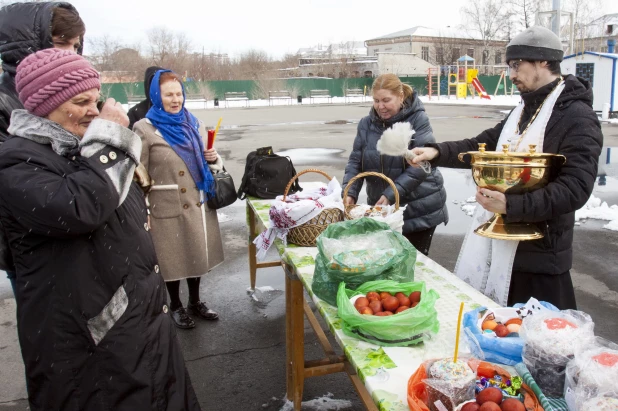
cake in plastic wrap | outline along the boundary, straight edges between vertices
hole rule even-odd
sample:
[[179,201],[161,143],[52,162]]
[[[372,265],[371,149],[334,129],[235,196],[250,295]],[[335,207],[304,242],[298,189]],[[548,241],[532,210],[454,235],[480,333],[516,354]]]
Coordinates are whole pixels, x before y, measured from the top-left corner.
[[618,398],[611,397],[605,396],[598,396],[600,397],[595,397],[588,400],[583,404],[581,410],[592,411],[618,411]]
[[573,310],[563,310],[565,311],[538,314],[525,318],[521,327],[520,334],[524,341],[524,348],[522,353],[523,361],[533,377],[545,395],[551,397],[562,397],[564,392],[565,374],[567,363],[573,358],[577,347],[582,347],[591,343],[594,337],[593,331],[594,325],[590,316],[582,312]]
[[455,361],[451,358],[434,361],[428,368],[428,378],[424,381],[427,387],[429,407],[431,411],[441,411],[435,404],[439,401],[449,410],[453,410],[461,403],[474,397],[474,383],[476,379],[476,374],[466,361],[460,360]]
[[618,345],[600,337],[596,337],[591,345],[581,347],[576,351],[573,359],[567,364],[566,377],[565,398],[569,404],[571,410],[585,410],[583,404],[587,403],[590,399],[595,398],[602,394],[618,390]]

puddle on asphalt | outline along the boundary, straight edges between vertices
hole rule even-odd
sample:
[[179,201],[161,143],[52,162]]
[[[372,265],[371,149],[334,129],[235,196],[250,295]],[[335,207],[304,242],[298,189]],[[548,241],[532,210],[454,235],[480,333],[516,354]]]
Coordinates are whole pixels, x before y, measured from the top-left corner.
[[439,170],[442,174],[444,179],[444,186],[447,193],[447,207],[449,214],[449,222],[446,226],[442,224],[436,228],[436,233],[454,235],[462,235],[466,233],[473,219],[464,212],[461,208],[461,204],[476,205],[476,203],[466,203],[466,200],[475,195],[476,191],[476,186],[472,178],[470,170],[439,168]]
[[305,166],[328,165],[336,165],[347,164],[348,158],[339,156],[346,150],[340,149],[314,148],[300,148],[296,149],[285,149],[276,153],[281,156],[289,156],[295,167],[300,165]]

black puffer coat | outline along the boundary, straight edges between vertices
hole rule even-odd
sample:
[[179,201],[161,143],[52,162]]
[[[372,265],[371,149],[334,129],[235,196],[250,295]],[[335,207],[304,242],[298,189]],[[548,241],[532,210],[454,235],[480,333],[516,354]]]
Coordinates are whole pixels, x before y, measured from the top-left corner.
[[[546,128],[542,152],[560,154],[566,156],[566,164],[550,176],[550,183],[544,188],[522,195],[507,194],[507,205],[506,222],[521,222],[536,223],[545,235],[543,239],[520,242],[515,257],[513,271],[544,274],[563,274],[572,267],[572,248],[575,212],[585,204],[591,195],[597,174],[598,161],[603,143],[603,136],[598,118],[592,109],[593,94],[591,85],[587,80],[567,74],[565,87],[558,99]],[[486,150],[494,151],[507,118],[494,127],[483,132],[474,138],[460,141],[442,143],[434,145],[441,152],[434,164],[440,166],[462,168],[470,168],[470,164],[460,162],[457,157],[459,153],[478,150],[478,143],[487,143]],[[526,104],[520,129],[524,129],[534,112],[556,85],[555,81],[531,93],[521,94]]]
[[[105,169],[127,158],[117,149],[117,159],[111,161],[113,148],[108,146],[88,159],[74,152],[66,157],[56,154],[51,147],[18,137],[10,137],[0,148],[0,215],[11,246],[17,274],[16,298],[19,339],[27,376],[27,385],[31,410],[131,411],[136,410],[171,411],[200,409],[188,376],[166,303],[166,289],[158,268],[156,254],[147,224],[147,213],[142,190],[133,182],[124,201],[119,207],[119,194]],[[103,164],[99,160],[105,154],[111,159]]]
[[[409,148],[420,147],[435,142],[430,124],[422,103],[415,92],[406,101],[402,110],[390,119],[383,121],[372,108],[369,115],[363,118],[359,123],[355,140],[345,171],[343,182],[344,188],[353,177],[362,172],[377,172],[387,175],[395,184],[400,196],[400,205],[407,205],[404,215],[403,233],[406,234],[431,228],[448,221],[448,213],[446,205],[446,194],[441,173],[433,167],[429,175],[420,168],[408,166],[404,158],[382,155],[376,150],[377,143],[386,129],[398,122],[409,122],[415,132]],[[375,176],[357,180],[349,190],[348,195],[357,199],[364,179],[367,183],[368,204],[374,205],[382,195],[388,198],[390,204],[394,204],[395,199],[392,187],[384,180]]]
[[[16,73],[16,68],[20,61],[28,55],[34,53],[39,50],[53,47],[51,28],[53,9],[58,6],[76,11],[70,3],[62,2],[43,2],[41,3],[16,3],[8,5],[0,9],[0,55],[3,72],[0,76],[0,144],[5,141],[8,135],[7,131],[12,111],[16,109],[24,109],[19,99],[15,87],[14,77]],[[82,46],[77,53],[82,54]]]
[[145,69],[144,91],[146,98],[127,111],[128,116],[130,121],[129,127],[132,131],[135,123],[144,118],[151,107],[152,103],[149,96],[150,86],[153,78],[157,71],[163,69],[156,66],[152,66]]

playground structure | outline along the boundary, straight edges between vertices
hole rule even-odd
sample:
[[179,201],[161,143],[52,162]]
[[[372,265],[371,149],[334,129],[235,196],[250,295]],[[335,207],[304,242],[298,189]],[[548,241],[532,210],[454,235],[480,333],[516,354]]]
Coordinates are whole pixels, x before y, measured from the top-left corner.
[[[456,65],[444,66],[440,66],[428,69],[428,74],[427,78],[429,99],[431,100],[432,96],[436,96],[440,98],[441,92],[440,88],[442,75],[447,75],[447,96],[450,98],[452,94],[457,98],[468,98],[468,92],[473,99],[477,95],[482,99],[491,99],[478,78],[478,74],[479,70],[475,68],[474,58],[464,55],[457,60]],[[467,67],[470,62],[471,68]],[[505,76],[504,71],[501,76]]]

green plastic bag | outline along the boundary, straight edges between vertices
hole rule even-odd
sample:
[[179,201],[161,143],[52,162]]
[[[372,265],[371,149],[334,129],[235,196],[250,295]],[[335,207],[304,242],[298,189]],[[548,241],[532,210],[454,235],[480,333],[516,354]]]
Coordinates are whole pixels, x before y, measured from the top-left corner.
[[[332,305],[337,305],[337,292],[340,282],[344,281],[349,289],[354,289],[368,281],[381,280],[392,280],[396,282],[410,282],[414,280],[414,270],[417,252],[413,245],[399,233],[392,231],[387,224],[368,218],[363,218],[330,224],[317,239],[318,253],[315,262],[312,290],[318,297]],[[373,234],[377,235],[384,240],[380,244],[368,243],[362,245],[359,249],[342,252],[333,251],[331,239],[345,240],[340,243],[352,242]]]
[[[439,331],[439,323],[435,303],[440,294],[433,290],[426,290],[424,282],[399,283],[389,280],[369,281],[355,290],[346,289],[346,284],[342,282],[339,287],[337,298],[338,314],[342,321],[342,328],[345,334],[349,335],[380,346],[406,346],[420,343]],[[421,291],[421,300],[417,306],[391,316],[381,316],[363,315],[358,312],[350,300],[353,296],[370,292],[371,291],[388,292],[394,295],[399,291],[407,295],[415,291]]]

